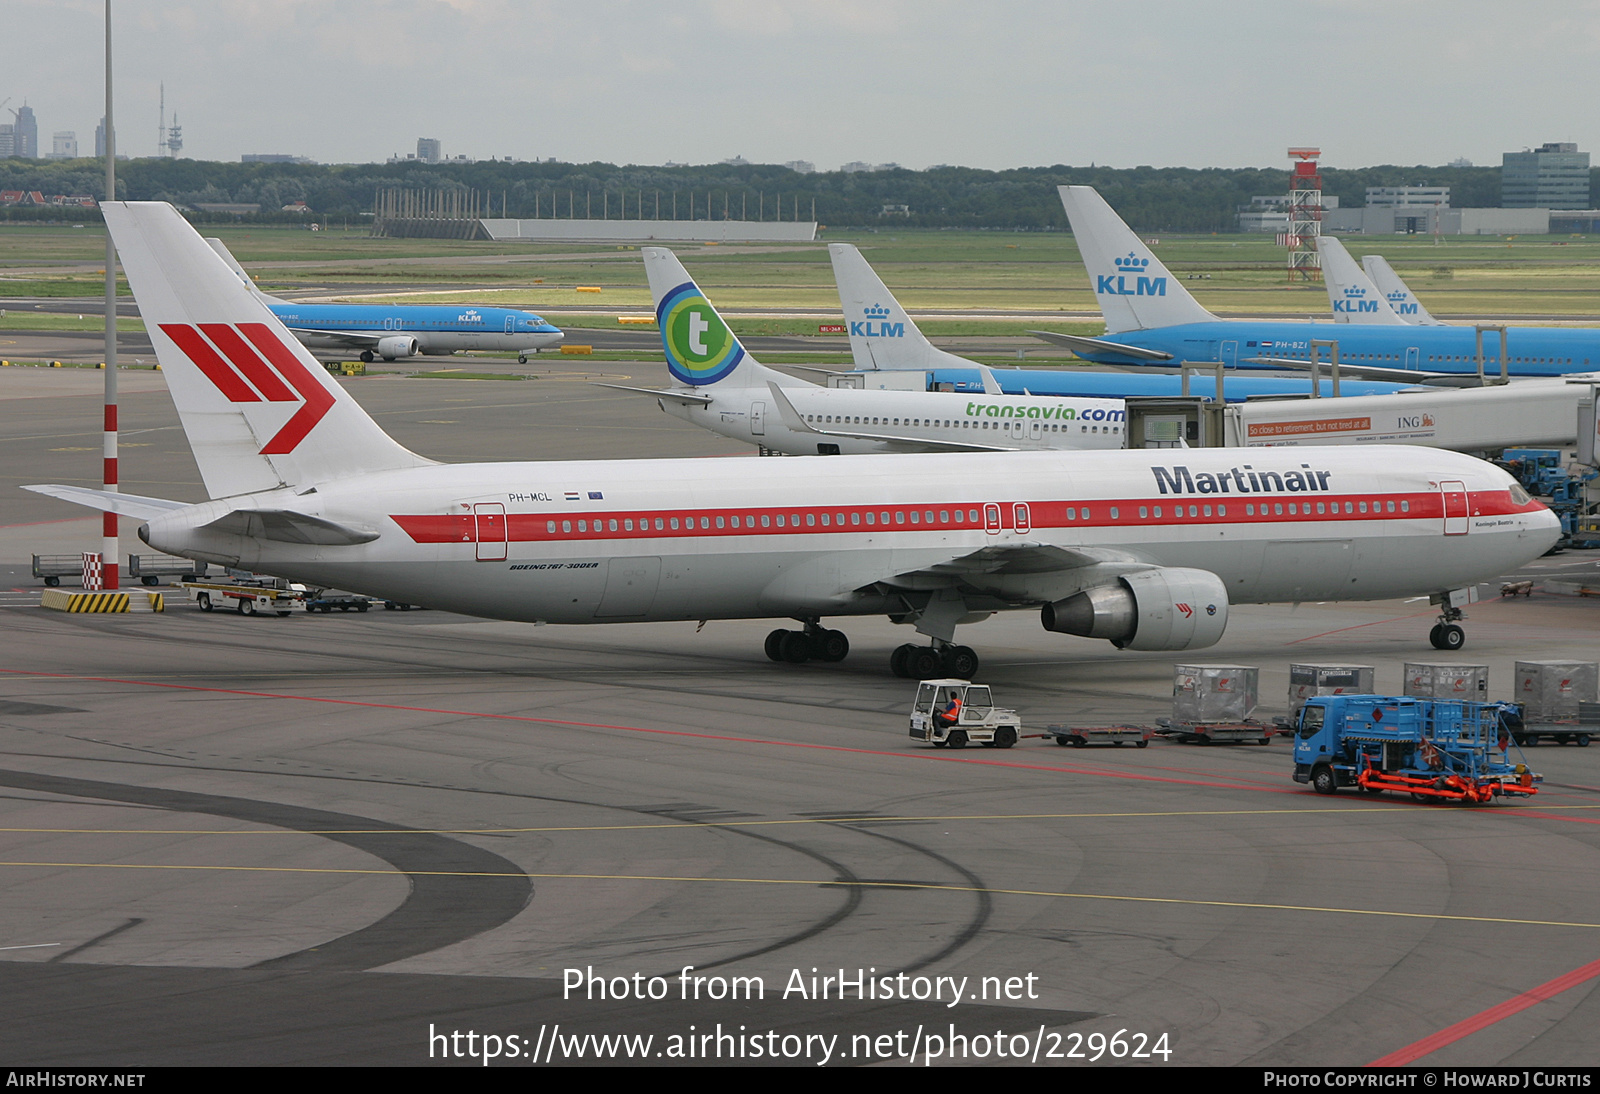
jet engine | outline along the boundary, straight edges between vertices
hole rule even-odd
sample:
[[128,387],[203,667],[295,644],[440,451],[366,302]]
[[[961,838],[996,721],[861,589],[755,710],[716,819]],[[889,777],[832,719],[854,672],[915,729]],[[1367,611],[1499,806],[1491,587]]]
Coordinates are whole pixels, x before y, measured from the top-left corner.
[[415,355],[419,349],[419,344],[417,338],[407,335],[401,336],[387,336],[378,340],[375,349],[376,354],[385,360],[392,360],[402,357],[409,357]]
[[1204,570],[1181,568],[1154,568],[1120,575],[1114,584],[1095,586],[1043,607],[1040,619],[1046,630],[1086,637],[1107,639],[1119,648],[1138,650],[1179,650],[1208,647],[1219,641],[1226,627],[1229,605],[1226,587],[1217,575]]

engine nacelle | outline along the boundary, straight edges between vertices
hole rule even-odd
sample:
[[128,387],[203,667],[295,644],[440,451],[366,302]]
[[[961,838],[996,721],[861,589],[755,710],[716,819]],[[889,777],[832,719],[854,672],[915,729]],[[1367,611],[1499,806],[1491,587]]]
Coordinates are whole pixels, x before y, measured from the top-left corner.
[[1182,568],[1157,568],[1120,575],[1115,584],[1093,587],[1043,607],[1040,618],[1046,630],[1108,640],[1119,648],[1138,650],[1181,650],[1207,647],[1219,641],[1225,631],[1228,615],[1228,595],[1222,580],[1210,571]]
[[419,349],[419,343],[415,337],[407,335],[400,336],[387,336],[378,340],[374,351],[385,360],[392,360],[402,357],[409,357],[415,355]]

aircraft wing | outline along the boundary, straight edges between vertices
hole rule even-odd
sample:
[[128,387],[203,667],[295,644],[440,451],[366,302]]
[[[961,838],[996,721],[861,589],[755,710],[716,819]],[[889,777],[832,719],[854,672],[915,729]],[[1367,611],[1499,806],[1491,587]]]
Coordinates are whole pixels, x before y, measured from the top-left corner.
[[1175,359],[1171,353],[1127,345],[1108,340],[1060,333],[1031,330],[1026,332],[1048,343],[1063,346],[1081,354],[1119,354],[1153,362],[1169,362]]
[[768,382],[783,423],[793,431],[821,436],[876,441],[905,446],[917,451],[981,452],[1007,452],[1018,450],[1012,446],[983,444],[972,442],[949,441],[932,438],[844,430],[835,428],[820,428],[806,422],[777,385]]
[[311,335],[355,348],[374,348],[382,338],[411,333],[403,330],[380,332],[367,332],[336,330],[328,330],[285,323],[286,327],[296,335]]
[[681,403],[696,405],[705,405],[714,401],[714,397],[687,390],[667,389],[652,389],[597,382],[591,382],[592,386],[612,389],[651,397],[671,399]]
[[[1478,386],[1477,374],[1445,373],[1352,364],[1341,361],[1339,367],[1341,377],[1366,380],[1395,382],[1439,386]],[[1312,366],[1306,359],[1270,357],[1253,357],[1246,359],[1247,363],[1309,371]],[[1331,364],[1326,361],[1319,361],[1317,368],[1319,375],[1331,375]]]
[[1110,565],[1122,570],[1148,568],[1152,563],[1131,553],[1113,548],[1066,547],[1023,542],[983,547],[970,553],[881,579],[881,584],[899,588],[922,589],[956,580],[980,582],[982,578],[1047,574]]

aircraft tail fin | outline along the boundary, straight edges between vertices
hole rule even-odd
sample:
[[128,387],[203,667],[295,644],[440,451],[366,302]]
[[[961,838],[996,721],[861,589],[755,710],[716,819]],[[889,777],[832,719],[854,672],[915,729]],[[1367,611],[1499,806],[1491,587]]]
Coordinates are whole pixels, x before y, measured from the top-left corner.
[[1441,321],[1433,317],[1382,255],[1364,255],[1361,260],[1363,268],[1387,300],[1392,308],[1405,322],[1420,325],[1442,325]]
[[224,262],[239,279],[244,284],[255,294],[270,300],[277,300],[260,290],[253,279],[242,267],[220,239],[213,237],[205,237],[205,242]]
[[1392,309],[1384,295],[1354,260],[1339,240],[1328,236],[1319,236],[1316,241],[1324,281],[1329,295],[1334,321],[1344,323],[1354,322],[1378,325],[1407,325],[1405,320]]
[[298,488],[357,474],[432,464],[395,443],[281,324],[258,295],[244,284],[169,203],[159,202],[105,202],[101,207],[209,495],[218,498],[288,487]]
[[764,388],[768,380],[783,386],[802,386],[806,383],[765,367],[751,356],[671,250],[655,247],[641,248],[669,371],[676,382],[696,388],[715,386]]
[[1105,320],[1107,334],[1217,320],[1216,316],[1201,306],[1092,187],[1063,185],[1058,188],[1075,238]]
[[918,328],[855,246],[848,244],[830,244],[829,249],[853,356],[858,370],[921,370],[941,368],[972,368],[972,362],[934,347]]

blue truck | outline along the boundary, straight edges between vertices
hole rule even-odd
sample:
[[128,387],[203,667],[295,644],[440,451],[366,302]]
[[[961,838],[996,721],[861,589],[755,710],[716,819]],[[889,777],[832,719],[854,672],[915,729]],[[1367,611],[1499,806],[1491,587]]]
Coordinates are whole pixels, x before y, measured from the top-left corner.
[[1409,794],[1414,801],[1486,803],[1500,797],[1533,796],[1543,777],[1529,770],[1525,762],[1513,762],[1510,755],[1523,726],[1517,704],[1371,695],[1331,695],[1309,698],[1295,722],[1294,779],[1322,794],[1335,794],[1340,787],[1355,787],[1371,795],[1385,791]]

